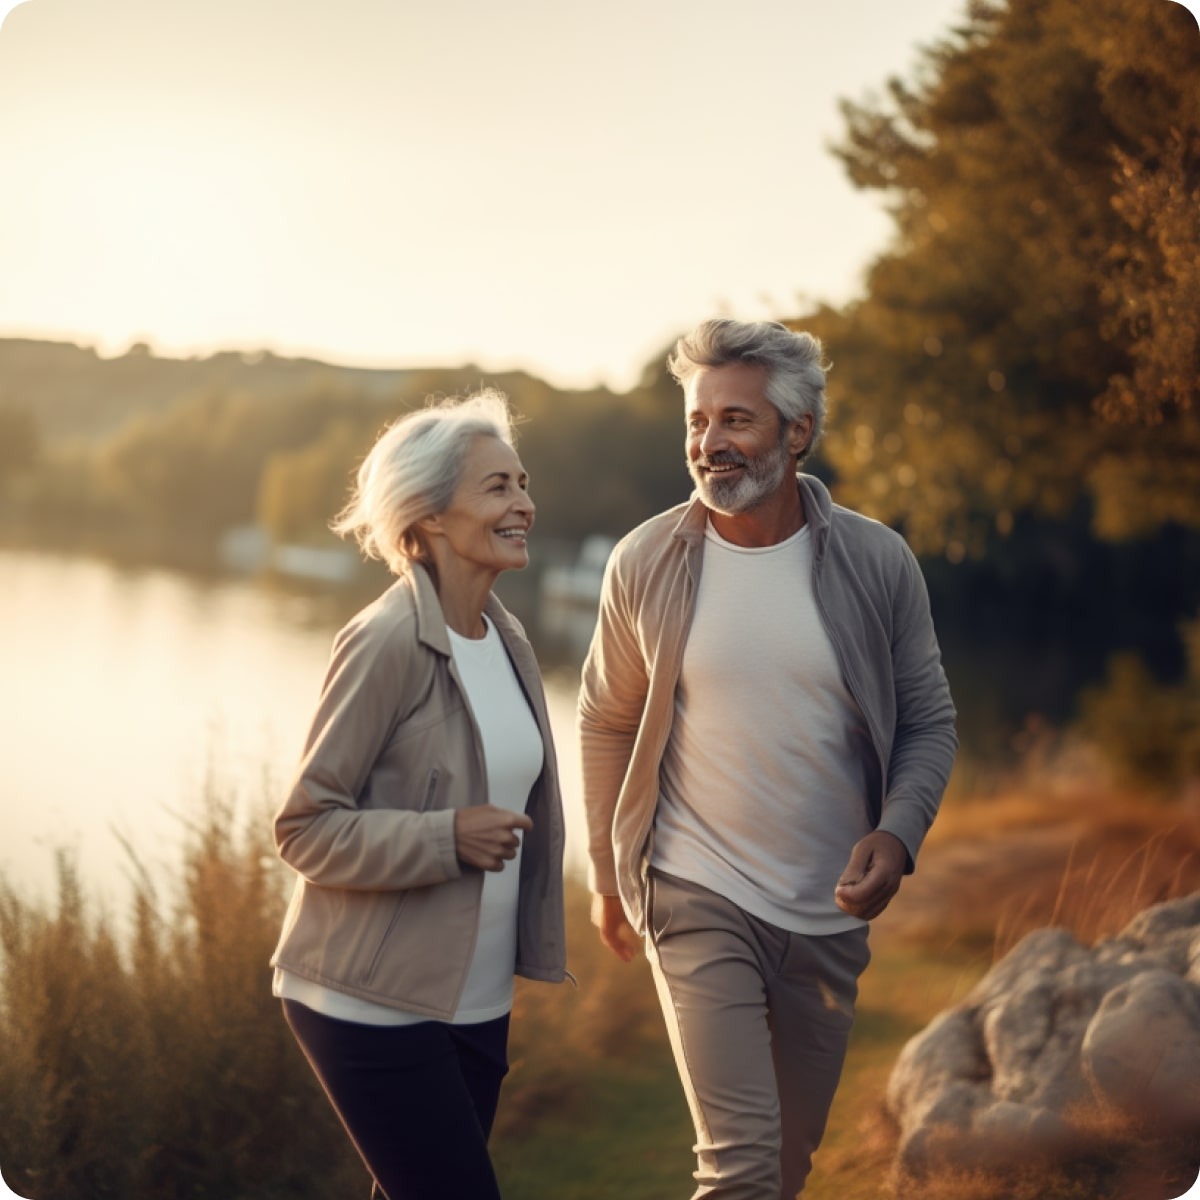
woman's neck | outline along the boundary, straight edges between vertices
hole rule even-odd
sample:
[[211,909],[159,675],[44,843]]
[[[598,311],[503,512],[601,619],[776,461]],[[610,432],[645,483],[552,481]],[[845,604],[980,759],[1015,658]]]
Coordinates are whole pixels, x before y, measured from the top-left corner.
[[447,562],[433,565],[432,577],[446,625],[458,635],[472,639],[482,638],[486,633],[483,612],[498,573],[481,573],[463,570],[456,558]]

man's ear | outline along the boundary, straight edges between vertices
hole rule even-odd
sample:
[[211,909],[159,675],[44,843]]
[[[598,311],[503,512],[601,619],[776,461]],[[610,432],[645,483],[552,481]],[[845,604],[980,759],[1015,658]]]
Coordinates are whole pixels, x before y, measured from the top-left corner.
[[788,447],[791,454],[800,455],[804,453],[811,443],[814,426],[814,421],[811,414],[805,414],[796,420],[790,423],[788,437]]

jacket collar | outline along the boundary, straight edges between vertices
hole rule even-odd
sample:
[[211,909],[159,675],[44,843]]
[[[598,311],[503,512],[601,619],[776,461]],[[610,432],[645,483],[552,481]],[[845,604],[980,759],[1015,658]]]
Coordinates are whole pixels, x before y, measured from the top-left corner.
[[[420,642],[447,657],[452,657],[452,650],[443,611],[431,576],[427,568],[419,562],[412,562],[409,571],[410,585],[414,596],[417,625],[417,637]],[[483,611],[497,628],[511,654],[513,640],[510,616],[494,593],[489,593]]]
[[451,656],[452,652],[443,612],[431,577],[426,567],[418,562],[411,562],[408,573],[414,598],[417,623],[417,636],[419,641],[447,657]]
[[[830,494],[824,483],[816,477],[808,474],[800,473],[797,477],[797,483],[805,513],[806,521],[812,529],[813,542],[817,554],[823,552],[830,525],[833,506]],[[704,538],[709,512],[697,492],[693,492],[671,535],[689,544],[697,544]]]

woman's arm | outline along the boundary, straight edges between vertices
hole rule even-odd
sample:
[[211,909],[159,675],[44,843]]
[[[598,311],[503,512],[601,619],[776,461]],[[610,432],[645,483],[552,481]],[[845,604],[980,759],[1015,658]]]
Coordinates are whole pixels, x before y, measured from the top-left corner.
[[411,803],[396,807],[363,809],[358,803],[371,771],[400,722],[411,718],[421,695],[414,676],[413,646],[392,623],[375,619],[353,621],[335,640],[331,661],[294,784],[275,819],[275,839],[281,857],[308,881],[319,886],[357,890],[400,890],[445,882],[462,874],[455,843],[454,810],[420,811],[431,780],[413,778]]

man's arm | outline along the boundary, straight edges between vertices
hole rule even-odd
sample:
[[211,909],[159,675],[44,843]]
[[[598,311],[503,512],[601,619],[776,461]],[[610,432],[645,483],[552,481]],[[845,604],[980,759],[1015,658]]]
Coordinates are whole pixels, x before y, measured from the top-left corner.
[[592,923],[597,927],[602,943],[625,962],[631,961],[640,946],[640,940],[626,916],[619,895],[593,895],[591,914]]
[[905,547],[903,568],[893,605],[892,662],[897,714],[881,820],[877,829],[856,844],[835,889],[835,901],[842,910],[869,922],[882,913],[898,890],[904,874],[914,870],[916,855],[936,814],[953,765],[957,744],[954,708],[941,662],[924,581],[914,556]]
[[605,944],[627,962],[632,956],[638,940],[624,913],[619,899],[612,832],[615,810],[636,742],[648,686],[648,675],[621,576],[619,550],[611,558],[606,569],[596,629],[583,669],[578,712],[581,753],[583,801],[588,826],[589,886],[594,893],[592,917]]
[[932,621],[927,590],[915,557],[905,546],[902,572],[893,602],[892,660],[896,705],[896,720],[879,831],[890,833],[903,844],[907,852],[905,874],[913,871],[918,851],[936,815],[954,763],[957,748],[956,717]]

